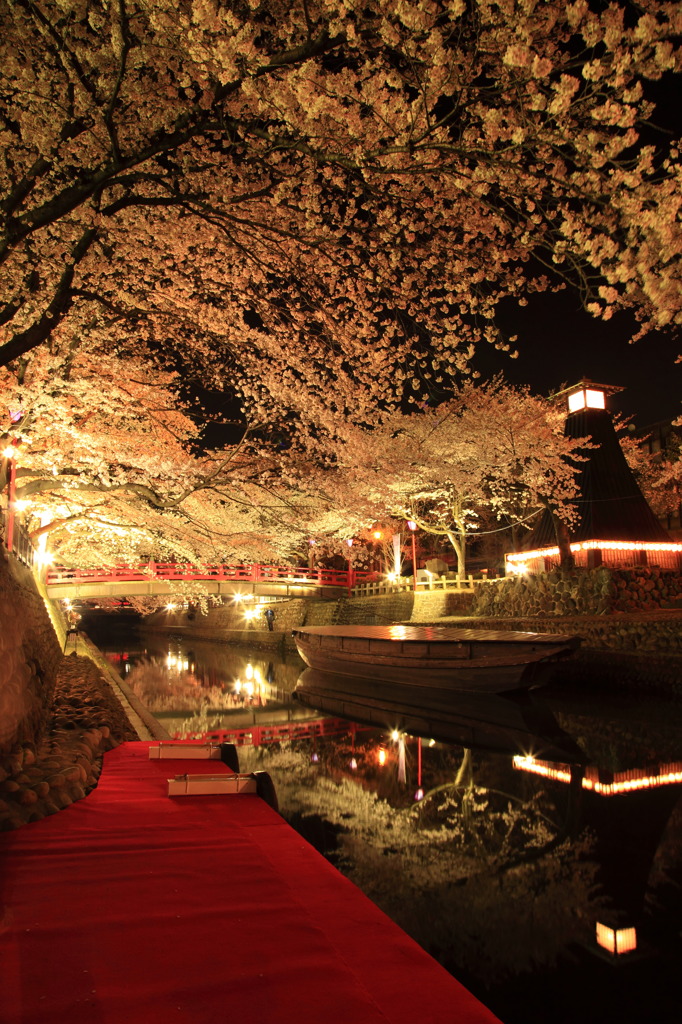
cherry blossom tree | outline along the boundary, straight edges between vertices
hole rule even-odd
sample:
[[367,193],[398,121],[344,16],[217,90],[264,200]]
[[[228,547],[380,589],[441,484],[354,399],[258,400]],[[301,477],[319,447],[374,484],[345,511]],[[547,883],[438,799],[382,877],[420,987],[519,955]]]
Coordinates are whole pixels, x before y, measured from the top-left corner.
[[396,413],[386,417],[383,423],[349,444],[340,457],[339,471],[359,493],[359,502],[374,502],[375,518],[380,508],[416,522],[420,530],[446,538],[456,551],[459,573],[465,573],[467,538],[481,535],[482,516],[488,514],[489,521],[522,526],[542,507],[549,506],[559,522],[569,523],[574,516],[575,470],[590,439],[568,439],[563,436],[564,412],[549,401],[531,395],[528,389],[509,387],[498,377],[487,383],[464,382],[451,400],[432,409],[426,407],[410,415]]
[[588,310],[605,319],[621,308],[635,309],[644,329],[679,324],[679,164],[676,144],[656,128],[655,94],[679,68],[680,9],[664,0],[640,0],[639,4],[512,0],[369,0],[361,5],[339,0],[257,0],[224,6],[212,0],[0,0],[0,217],[0,360],[6,364],[44,344],[55,354],[86,342],[104,351],[170,359],[213,384],[229,382],[245,406],[275,417],[287,409],[324,428],[345,417],[365,422],[397,396],[419,398],[426,380],[464,366],[480,338],[507,349],[494,317],[499,300],[562,284],[578,288]]
[[620,444],[626,459],[647,501],[654,512],[660,517],[678,514],[682,501],[682,435],[679,429],[679,422],[674,423],[659,450],[651,450],[650,435],[640,436],[630,430],[627,421],[623,423],[616,421]]
[[[146,558],[161,560],[268,560],[286,551],[299,531],[289,490],[277,480],[277,460],[266,444],[244,432],[241,441],[218,452],[193,452],[201,438],[201,424],[188,413],[178,392],[178,375],[153,369],[143,360],[90,353],[78,346],[63,358],[40,350],[0,371],[0,393],[12,419],[3,436],[3,447],[16,462],[16,499],[26,518],[34,544],[49,535],[53,556],[65,564],[90,565]],[[0,483],[4,487],[10,459],[2,459]]]

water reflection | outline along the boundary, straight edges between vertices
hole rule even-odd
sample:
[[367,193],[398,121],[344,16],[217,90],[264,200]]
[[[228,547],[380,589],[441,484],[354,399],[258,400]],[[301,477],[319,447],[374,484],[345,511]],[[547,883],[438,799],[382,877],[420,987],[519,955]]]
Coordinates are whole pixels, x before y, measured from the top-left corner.
[[[164,724],[181,730],[201,720],[227,728],[243,715],[263,723],[333,716],[339,731],[326,737],[312,730],[308,738],[239,749],[242,770],[265,769],[274,777],[283,815],[423,946],[490,1006],[506,1024],[590,1024],[599,1020],[677,1022],[679,1015],[677,984],[682,906],[682,722],[678,704],[546,690],[512,698],[420,691],[416,700],[408,687],[324,675],[302,667],[295,655],[277,660],[259,651],[154,639],[124,659],[137,692]],[[634,927],[637,949],[618,958],[606,949]]]
[[100,639],[100,647],[140,700],[175,738],[198,735],[210,729],[220,730],[248,725],[258,720],[312,717],[305,709],[291,705],[290,697],[302,665],[296,654],[286,657],[281,654],[193,641],[189,644],[183,637],[144,636],[139,643],[118,644]]

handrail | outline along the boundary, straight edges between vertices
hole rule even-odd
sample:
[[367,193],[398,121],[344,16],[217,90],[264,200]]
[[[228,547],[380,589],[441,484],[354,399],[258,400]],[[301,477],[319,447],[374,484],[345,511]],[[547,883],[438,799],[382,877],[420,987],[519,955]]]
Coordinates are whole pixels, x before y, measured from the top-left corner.
[[175,733],[173,738],[187,740],[206,740],[216,742],[227,742],[239,746],[251,745],[256,746],[285,741],[323,738],[329,736],[370,730],[374,728],[351,722],[345,719],[325,718],[313,720],[304,719],[266,725],[252,725],[230,729],[211,729],[185,734],[181,731]]
[[346,587],[355,582],[370,582],[379,578],[377,573],[361,570],[344,570],[312,569],[290,566],[253,564],[226,565],[222,564],[201,564],[161,562],[149,562],[132,565],[123,564],[82,569],[59,566],[49,568],[46,575],[46,586],[70,584],[134,582],[155,580],[176,581],[244,582],[249,583],[276,581],[323,586]]

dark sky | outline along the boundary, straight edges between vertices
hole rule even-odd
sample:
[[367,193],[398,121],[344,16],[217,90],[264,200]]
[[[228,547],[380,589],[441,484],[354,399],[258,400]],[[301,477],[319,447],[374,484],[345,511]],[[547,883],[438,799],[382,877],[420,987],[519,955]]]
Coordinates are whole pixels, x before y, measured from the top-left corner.
[[623,313],[607,322],[596,320],[580,309],[576,299],[568,294],[534,296],[526,308],[510,307],[499,317],[508,334],[518,334],[518,358],[513,360],[491,348],[480,349],[473,363],[485,378],[500,369],[509,382],[517,385],[528,384],[533,392],[546,395],[585,377],[601,384],[624,387],[624,391],[610,400],[611,410],[634,416],[638,429],[659,421],[673,419],[682,413],[682,365],[674,362],[681,349],[679,334],[652,334],[633,344],[627,344],[632,320]]

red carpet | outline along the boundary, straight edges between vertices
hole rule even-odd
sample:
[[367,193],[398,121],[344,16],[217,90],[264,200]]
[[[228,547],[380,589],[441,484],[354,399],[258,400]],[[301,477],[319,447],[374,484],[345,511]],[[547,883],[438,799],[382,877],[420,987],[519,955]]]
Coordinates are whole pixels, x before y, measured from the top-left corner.
[[167,798],[166,779],[174,774],[228,771],[220,762],[148,760],[148,743],[130,743],[107,754],[99,785],[88,797],[56,815],[0,837],[0,1021],[4,1024],[199,1024],[364,1024],[371,1021],[399,1024],[493,1024],[497,1019],[304,841],[257,795]]

